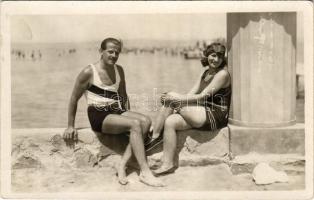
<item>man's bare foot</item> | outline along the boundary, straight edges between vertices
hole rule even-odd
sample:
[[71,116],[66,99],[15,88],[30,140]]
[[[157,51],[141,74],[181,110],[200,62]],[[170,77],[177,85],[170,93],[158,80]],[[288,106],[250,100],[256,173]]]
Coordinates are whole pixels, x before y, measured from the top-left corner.
[[164,187],[165,185],[165,184],[150,173],[145,173],[145,175],[142,171],[141,174],[139,176],[139,180],[143,183],[149,186],[156,187]]
[[124,167],[120,167],[117,172],[118,181],[121,185],[125,185],[128,184],[128,180],[126,174],[126,168]]

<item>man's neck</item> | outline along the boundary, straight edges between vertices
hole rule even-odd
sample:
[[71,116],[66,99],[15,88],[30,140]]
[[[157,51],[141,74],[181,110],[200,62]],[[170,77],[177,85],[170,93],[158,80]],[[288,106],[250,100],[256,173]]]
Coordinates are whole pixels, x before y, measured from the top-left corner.
[[106,64],[102,61],[100,61],[100,68],[104,70],[108,70],[112,69],[114,65],[110,65]]

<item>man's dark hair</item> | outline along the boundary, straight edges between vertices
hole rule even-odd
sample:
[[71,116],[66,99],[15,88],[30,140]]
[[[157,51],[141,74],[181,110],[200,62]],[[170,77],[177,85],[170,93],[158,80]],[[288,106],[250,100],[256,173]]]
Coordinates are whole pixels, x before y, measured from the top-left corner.
[[108,44],[109,42],[117,45],[121,47],[119,48],[122,49],[123,43],[122,45],[122,41],[114,38],[107,38],[103,40],[101,44],[101,50],[105,50],[107,46],[107,42]]

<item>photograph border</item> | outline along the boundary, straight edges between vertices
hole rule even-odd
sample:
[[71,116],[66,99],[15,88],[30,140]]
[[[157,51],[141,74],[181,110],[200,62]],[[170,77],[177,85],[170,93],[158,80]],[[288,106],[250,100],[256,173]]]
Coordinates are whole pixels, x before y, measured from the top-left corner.
[[[76,1],[69,1],[59,2],[49,1],[45,2],[41,1],[31,1],[29,2],[1,2],[1,73],[1,171],[1,196],[7,198],[94,198],[117,199],[146,199],[146,195],[150,194],[150,199],[188,199],[274,199],[307,199],[313,197],[313,86],[313,6],[312,2],[306,1],[244,1],[237,2],[233,1],[222,1],[216,2],[198,1],[194,2],[190,1],[181,2],[177,1],[167,2],[148,1],[142,2],[130,1],[124,2],[118,1],[114,2]],[[107,14],[114,14],[177,13],[183,13],[187,14],[198,13],[209,13],[236,12],[303,12],[304,42],[304,59],[305,101],[305,155],[306,161],[305,168],[305,190],[293,191],[223,191],[167,192],[162,191],[154,192],[110,192],[88,193],[12,193],[11,190],[11,78],[11,50],[10,17],[14,15],[84,15]]]

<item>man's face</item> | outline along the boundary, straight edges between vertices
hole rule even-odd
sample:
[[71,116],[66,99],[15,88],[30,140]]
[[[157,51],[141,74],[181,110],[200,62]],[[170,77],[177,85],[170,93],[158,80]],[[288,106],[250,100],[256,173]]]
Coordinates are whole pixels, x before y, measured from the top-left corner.
[[216,53],[213,53],[209,54],[208,58],[209,66],[213,68],[217,68],[221,65],[223,61],[222,56]]
[[104,64],[109,65],[114,65],[117,61],[119,57],[121,50],[120,46],[115,44],[111,42],[108,42],[106,46],[106,49],[101,51],[101,58],[104,63]]

